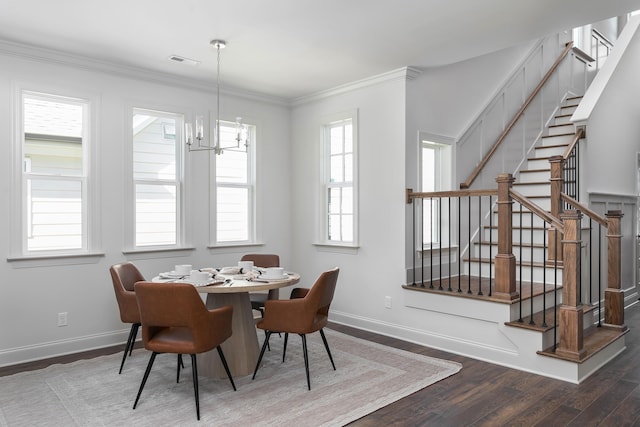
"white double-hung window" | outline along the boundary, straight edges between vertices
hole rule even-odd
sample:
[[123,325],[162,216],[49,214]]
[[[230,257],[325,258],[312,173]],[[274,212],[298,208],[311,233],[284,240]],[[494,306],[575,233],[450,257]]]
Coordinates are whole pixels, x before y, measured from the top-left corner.
[[[452,175],[452,149],[451,141],[445,137],[420,133],[420,188],[422,192],[437,192],[451,189]],[[445,201],[443,205],[440,198],[425,198],[422,203],[423,227],[422,244],[431,247],[445,246],[450,244],[448,240],[449,232],[449,204]]]
[[255,241],[255,161],[254,163],[256,132],[255,125],[247,125],[246,134],[239,135],[236,123],[220,121],[220,130],[221,146],[225,147],[238,146],[234,148],[225,148],[221,154],[215,156],[216,187],[215,210],[215,241],[217,245],[251,243]]
[[173,113],[134,108],[132,125],[133,131],[132,155],[134,215],[133,245],[135,249],[164,248],[176,247],[183,244],[184,236],[182,216],[182,154],[181,145],[183,122],[182,115]]
[[20,158],[20,191],[14,211],[13,251],[16,256],[52,256],[87,253],[91,249],[88,220],[90,216],[89,189],[89,122],[90,100],[20,90],[19,95],[19,113],[21,128],[17,152]]
[[357,245],[357,152],[356,113],[351,113],[338,120],[332,121],[323,125],[324,182],[322,234],[321,243],[353,246]]

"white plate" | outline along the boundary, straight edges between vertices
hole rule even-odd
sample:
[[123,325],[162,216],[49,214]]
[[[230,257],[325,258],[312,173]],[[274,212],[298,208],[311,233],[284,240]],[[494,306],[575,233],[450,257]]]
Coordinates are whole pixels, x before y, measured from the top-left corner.
[[158,275],[162,278],[173,279],[175,279],[181,278],[187,276],[189,275],[180,274],[174,271],[172,271],[168,272],[161,273]]

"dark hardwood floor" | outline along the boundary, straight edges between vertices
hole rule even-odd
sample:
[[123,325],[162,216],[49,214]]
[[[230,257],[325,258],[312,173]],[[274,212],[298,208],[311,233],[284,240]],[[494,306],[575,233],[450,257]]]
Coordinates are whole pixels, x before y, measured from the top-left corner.
[[[378,426],[608,426],[640,426],[640,332],[640,304],[636,304],[625,312],[625,323],[631,330],[626,336],[627,351],[579,385],[572,384],[491,364],[337,324],[330,324],[331,328],[361,338],[428,356],[457,361],[463,364],[462,370],[457,374],[400,400],[350,424],[355,427]],[[39,369],[54,363],[63,363],[122,351],[122,346],[118,346],[24,364],[0,368],[0,377],[18,372]]]

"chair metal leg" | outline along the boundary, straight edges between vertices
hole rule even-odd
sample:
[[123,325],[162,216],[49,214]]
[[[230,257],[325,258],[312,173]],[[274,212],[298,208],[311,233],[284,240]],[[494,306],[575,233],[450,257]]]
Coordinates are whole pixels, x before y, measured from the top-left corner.
[[178,354],[177,359],[177,378],[176,382],[179,383],[179,382],[181,367],[184,368],[184,364],[182,358],[182,354]]
[[282,363],[286,362],[285,361],[286,352],[288,340],[288,333],[285,333],[285,336],[283,346],[283,352]]
[[324,334],[323,329],[320,329],[320,333],[326,350],[328,354],[332,365],[334,370],[336,370],[336,368],[333,360],[332,355],[329,348],[328,343]]
[[302,334],[301,335],[303,347],[304,359],[308,389],[309,391],[310,389],[310,382],[309,369],[309,365],[307,347],[306,335]]
[[132,409],[136,409],[137,404],[139,400],[141,393],[145,385],[155,359],[158,353],[157,352],[153,352],[151,356],[146,369],[137,395]]
[[132,352],[140,323],[136,323],[131,326],[129,335],[125,346],[121,363],[119,371],[119,374],[121,374],[128,352],[130,357]]
[[252,381],[255,377],[259,368],[260,364],[265,352],[266,348],[267,348],[269,339],[271,335],[271,331],[266,331],[265,330],[266,334],[265,340],[262,346],[261,351],[252,377]]
[[197,419],[200,420],[199,401],[199,389],[197,369],[196,355],[191,353],[192,369],[193,382],[195,401],[196,405]]
[[[267,342],[267,348],[269,352],[270,350],[270,346]],[[265,331],[265,340],[266,338],[266,329]]]
[[136,338],[137,338],[137,335],[139,328],[141,325],[140,323],[136,323],[132,325],[133,333],[133,335],[129,345],[129,356],[133,355],[132,354],[132,351],[134,347]]
[[233,380],[232,376],[228,367],[228,365],[222,349],[221,346],[218,346],[217,349],[219,355],[224,368],[230,381],[234,391],[236,391],[236,387]]

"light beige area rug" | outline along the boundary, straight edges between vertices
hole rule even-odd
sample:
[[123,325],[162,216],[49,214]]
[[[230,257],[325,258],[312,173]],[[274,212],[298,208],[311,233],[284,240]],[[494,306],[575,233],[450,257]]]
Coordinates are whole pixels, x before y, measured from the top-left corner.
[[462,366],[457,363],[432,358],[372,343],[330,330],[325,330],[337,369],[333,370],[318,333],[308,337],[310,361],[311,391],[307,390],[300,338],[294,335],[289,338],[286,363],[281,363],[283,338],[273,335],[271,339],[271,351],[265,352],[264,365],[253,382],[251,376],[234,378],[238,391],[233,391],[228,380],[200,379],[200,397],[201,421],[197,422],[191,377],[190,360],[187,356],[180,383],[176,383],[175,355],[159,355],[135,411],[132,406],[150,354],[142,349],[134,351],[133,356],[127,359],[122,374],[118,375],[121,353],[47,368],[0,378],[0,426],[16,427],[23,426],[282,426],[341,426],[458,372]]

